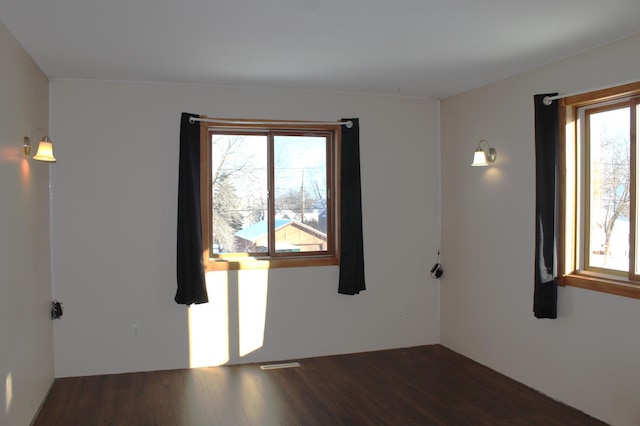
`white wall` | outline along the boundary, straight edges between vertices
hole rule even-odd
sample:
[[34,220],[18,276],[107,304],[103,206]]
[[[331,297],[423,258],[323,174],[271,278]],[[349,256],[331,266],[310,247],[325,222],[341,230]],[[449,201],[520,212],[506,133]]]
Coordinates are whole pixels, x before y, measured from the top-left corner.
[[[560,288],[559,293],[559,320],[536,320],[532,313],[535,219],[535,179],[533,95],[537,93],[582,91],[637,79],[640,66],[640,37],[635,37],[444,100],[442,104],[442,218],[443,262],[446,272],[442,280],[441,337],[443,344],[547,394],[608,422],[619,425],[640,425],[640,367],[640,301],[576,288]],[[469,167],[477,141],[482,138],[489,140],[499,151],[495,166],[484,168]]]
[[[305,91],[265,90],[249,88],[141,83],[57,80],[52,83],[52,120],[55,125],[57,163],[53,171],[53,243],[55,295],[65,304],[65,317],[54,325],[56,377],[274,360],[428,344],[439,342],[439,285],[427,274],[436,257],[440,234],[438,101],[431,100]],[[178,160],[179,118],[182,111],[220,117],[279,119],[334,120],[344,117],[360,117],[367,290],[358,296],[337,295],[338,267],[295,268],[253,272],[208,274],[212,303],[190,308],[175,304],[175,234]],[[132,338],[131,325],[139,325],[139,338]],[[397,309],[403,309],[404,320],[397,320]]]
[[[22,140],[35,125],[48,126],[48,80],[4,26],[0,23],[0,133],[0,387],[0,424],[21,426],[29,423],[43,400],[53,380],[53,350],[50,312],[51,300],[48,175],[49,165],[26,157],[22,149]],[[36,132],[34,139],[45,136]],[[36,140],[31,155],[35,154]]]

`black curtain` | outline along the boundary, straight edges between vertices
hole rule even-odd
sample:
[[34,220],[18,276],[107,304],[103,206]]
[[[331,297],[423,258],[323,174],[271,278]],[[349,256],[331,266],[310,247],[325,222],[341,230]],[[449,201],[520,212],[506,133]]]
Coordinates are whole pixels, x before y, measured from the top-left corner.
[[180,137],[179,172],[177,241],[177,289],[175,300],[178,304],[196,304],[208,302],[204,270],[202,232],[200,192],[200,127],[198,123],[190,123],[189,119],[198,115],[182,113],[181,120]]
[[363,235],[362,224],[361,182],[360,167],[359,136],[359,119],[352,118],[350,119],[342,119],[343,123],[350,120],[353,124],[352,128],[342,125],[341,144],[341,213],[340,238],[341,242],[340,253],[339,293],[353,295],[365,290]]
[[552,94],[542,94],[534,96],[535,108],[535,141],[536,163],[536,238],[534,303],[533,310],[536,318],[557,318],[557,289],[558,285],[556,232],[558,197],[559,113],[557,100],[548,106],[543,103],[544,96],[553,96],[557,93]]

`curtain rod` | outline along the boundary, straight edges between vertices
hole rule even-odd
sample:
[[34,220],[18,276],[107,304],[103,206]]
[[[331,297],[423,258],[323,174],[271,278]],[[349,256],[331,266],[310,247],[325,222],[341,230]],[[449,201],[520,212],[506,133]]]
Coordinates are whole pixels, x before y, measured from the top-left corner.
[[233,124],[265,125],[270,124],[297,125],[344,125],[348,128],[353,128],[353,121],[339,122],[311,122],[297,121],[293,122],[273,121],[243,121],[229,120],[206,118],[200,118],[190,117],[189,121],[192,125],[196,122],[208,122],[212,123]]
[[544,105],[548,106],[551,105],[554,100],[561,99],[573,96],[580,95],[591,92],[602,90],[610,89],[614,87],[621,86],[639,82],[636,80],[634,81],[630,81],[613,85],[602,87],[594,89],[571,93],[552,96],[544,96],[543,101]]

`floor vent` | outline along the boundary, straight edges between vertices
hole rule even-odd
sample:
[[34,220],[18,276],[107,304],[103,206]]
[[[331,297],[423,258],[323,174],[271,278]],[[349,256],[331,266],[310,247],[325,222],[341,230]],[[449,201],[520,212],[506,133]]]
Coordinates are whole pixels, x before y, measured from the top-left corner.
[[300,367],[300,364],[297,362],[290,362],[288,363],[281,363],[265,365],[261,365],[259,369],[263,370],[282,369],[287,368]]

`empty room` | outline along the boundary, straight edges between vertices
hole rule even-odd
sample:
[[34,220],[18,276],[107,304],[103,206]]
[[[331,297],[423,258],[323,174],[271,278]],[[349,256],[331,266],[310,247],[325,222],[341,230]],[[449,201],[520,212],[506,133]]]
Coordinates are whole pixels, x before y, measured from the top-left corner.
[[640,424],[640,240],[636,206],[636,134],[640,134],[640,3],[626,0],[590,1],[427,0],[314,2],[307,0],[194,1],[0,0],[0,425],[349,425]]

